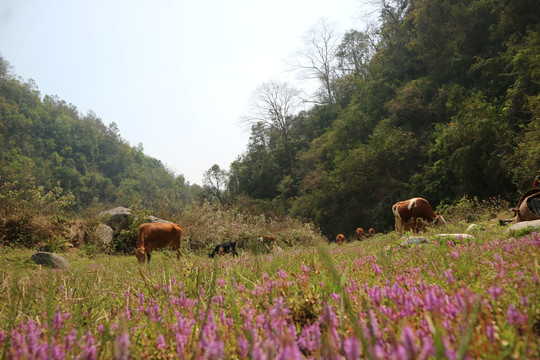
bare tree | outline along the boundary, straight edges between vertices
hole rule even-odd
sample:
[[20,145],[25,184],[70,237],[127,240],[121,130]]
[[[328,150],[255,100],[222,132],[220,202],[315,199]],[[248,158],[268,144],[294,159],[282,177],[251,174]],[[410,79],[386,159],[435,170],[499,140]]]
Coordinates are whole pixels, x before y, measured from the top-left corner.
[[267,128],[278,132],[285,136],[287,136],[290,129],[293,116],[303,103],[300,90],[283,82],[272,80],[259,85],[252,94],[249,113],[243,117],[242,121],[249,124],[250,126],[260,122]]
[[277,134],[282,141],[285,149],[290,160],[292,160],[292,154],[289,143],[289,135],[292,128],[295,116],[302,106],[304,102],[302,99],[300,90],[283,82],[273,80],[264,83],[257,87],[253,93],[250,105],[249,113],[242,118],[242,122],[248,125],[253,129],[253,125],[261,125],[267,131]]
[[295,54],[289,63],[292,69],[300,72],[300,76],[304,79],[316,79],[320,81],[322,92],[322,98],[329,103],[333,103],[334,99],[332,85],[334,78],[336,77],[334,65],[339,44],[340,36],[336,33],[334,25],[328,23],[327,19],[321,19],[320,22],[313,26],[303,38],[304,43],[304,47]]

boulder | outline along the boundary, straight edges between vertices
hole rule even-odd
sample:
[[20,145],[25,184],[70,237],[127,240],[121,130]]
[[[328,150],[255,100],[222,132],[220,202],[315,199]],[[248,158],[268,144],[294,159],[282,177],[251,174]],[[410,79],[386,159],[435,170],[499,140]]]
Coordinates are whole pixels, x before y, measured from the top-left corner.
[[59,269],[65,269],[69,268],[69,263],[66,259],[59,255],[53,253],[47,252],[35,252],[30,258],[37,264],[43,265],[49,267]]
[[148,216],[147,220],[151,223],[170,223],[172,224],[173,222],[166,220],[161,219],[154,216]]
[[400,246],[405,247],[410,247],[414,245],[418,245],[428,243],[428,239],[425,237],[421,236],[418,236],[414,237],[410,237],[400,244]]
[[128,224],[129,216],[131,216],[131,209],[123,207],[115,207],[117,208],[107,210],[100,213],[99,216],[105,218],[105,223],[110,227],[116,232],[118,232],[126,228],[127,228]]
[[114,230],[109,226],[105,224],[99,224],[97,228],[96,229],[96,235],[102,244],[108,245],[109,244],[113,241],[113,236]]
[[520,230],[528,229],[531,231],[540,231],[540,220],[534,220],[530,221],[524,221],[516,223],[511,225],[508,229],[509,232],[522,231]]

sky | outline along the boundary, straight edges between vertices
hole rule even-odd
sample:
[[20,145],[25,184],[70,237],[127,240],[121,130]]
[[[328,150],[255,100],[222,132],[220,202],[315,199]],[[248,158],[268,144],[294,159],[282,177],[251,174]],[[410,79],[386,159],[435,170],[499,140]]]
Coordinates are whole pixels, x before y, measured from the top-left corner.
[[115,122],[122,136],[131,146],[143,145],[144,153],[159,160],[174,173],[183,175],[188,182],[202,185],[204,172],[215,164],[226,170],[232,162],[245,152],[250,133],[239,121],[248,111],[251,95],[258,85],[271,80],[282,80],[300,88],[304,85],[288,69],[285,61],[305,46],[301,38],[322,19],[335,26],[336,32],[341,33],[351,29],[363,30],[367,0],[146,0],[0,0],[0,54],[12,67],[12,73],[25,80],[33,79],[42,95],[54,95],[75,106],[83,116],[92,110],[106,125]]

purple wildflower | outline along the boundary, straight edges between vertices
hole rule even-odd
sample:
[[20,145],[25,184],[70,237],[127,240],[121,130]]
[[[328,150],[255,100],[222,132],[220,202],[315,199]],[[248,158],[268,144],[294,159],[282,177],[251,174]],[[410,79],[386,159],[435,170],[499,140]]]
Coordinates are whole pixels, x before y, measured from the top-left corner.
[[509,324],[517,326],[520,325],[526,324],[528,320],[528,318],[527,314],[523,314],[519,311],[516,308],[514,304],[510,304],[510,305],[507,312],[507,320]]
[[416,336],[414,332],[409,325],[405,325],[402,330],[401,339],[404,347],[407,353],[409,359],[414,359],[416,358],[416,354],[419,350],[416,339]]
[[164,338],[162,334],[160,333],[158,333],[158,336],[156,342],[156,346],[158,350],[167,349],[167,346]]
[[313,325],[307,326],[303,329],[298,341],[299,346],[303,349],[307,350],[311,352],[317,349],[321,346],[321,333],[319,323],[315,322]]
[[493,286],[487,289],[486,290],[487,293],[496,301],[500,296],[503,292],[503,289],[499,287],[498,287],[494,284]]
[[123,333],[116,337],[115,342],[115,346],[114,359],[116,360],[120,360],[129,359],[129,353],[130,355],[129,349],[130,343],[129,336],[127,333]]
[[343,351],[346,359],[349,360],[353,360],[360,359],[360,345],[358,339],[355,337],[347,337],[343,342]]

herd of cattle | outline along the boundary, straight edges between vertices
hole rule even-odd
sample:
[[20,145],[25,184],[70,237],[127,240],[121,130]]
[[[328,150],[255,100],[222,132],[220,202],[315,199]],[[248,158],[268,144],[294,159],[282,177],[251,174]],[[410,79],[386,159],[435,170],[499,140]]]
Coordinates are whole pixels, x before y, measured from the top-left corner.
[[[177,253],[177,258],[181,257],[180,246],[182,230],[177,224],[167,223],[145,223],[140,226],[138,237],[137,248],[133,253],[140,264],[150,261],[152,249],[163,248],[169,246]],[[415,233],[421,232],[425,230],[427,224],[438,225],[446,223],[443,217],[435,213],[428,202],[424,198],[419,197],[399,202],[391,206],[395,221],[395,230],[399,233],[406,231],[411,231]],[[213,258],[216,254],[221,255],[228,253],[238,256],[236,249],[236,243],[230,241],[217,245],[209,256]],[[375,230],[371,227],[366,234],[363,229],[359,227],[356,231],[357,238],[361,241],[367,238],[375,236]],[[342,233],[335,238],[338,244],[345,242],[345,237]],[[272,236],[260,237],[259,241],[263,242],[268,239],[273,240],[274,244],[276,239]]]

